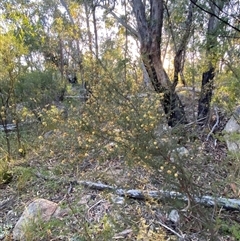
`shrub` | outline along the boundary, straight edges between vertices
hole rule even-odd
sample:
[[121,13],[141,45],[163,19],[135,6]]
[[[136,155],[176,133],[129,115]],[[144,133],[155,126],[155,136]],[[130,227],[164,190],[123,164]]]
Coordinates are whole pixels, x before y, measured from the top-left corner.
[[38,109],[41,109],[52,102],[58,100],[64,88],[64,84],[61,82],[60,78],[54,78],[54,72],[50,70],[43,71],[45,72],[36,71],[22,75],[19,80],[16,86],[16,94],[18,102],[23,102],[25,106],[31,110],[37,116]]

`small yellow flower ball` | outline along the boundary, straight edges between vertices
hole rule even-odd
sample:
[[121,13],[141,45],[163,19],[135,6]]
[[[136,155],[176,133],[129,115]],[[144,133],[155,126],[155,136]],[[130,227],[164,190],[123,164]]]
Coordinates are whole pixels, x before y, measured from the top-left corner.
[[171,170],[167,170],[167,174],[171,174],[173,172]]
[[21,157],[25,157],[26,154],[24,148],[20,148],[19,147],[18,152]]
[[176,179],[178,177],[178,173],[175,173],[174,176]]

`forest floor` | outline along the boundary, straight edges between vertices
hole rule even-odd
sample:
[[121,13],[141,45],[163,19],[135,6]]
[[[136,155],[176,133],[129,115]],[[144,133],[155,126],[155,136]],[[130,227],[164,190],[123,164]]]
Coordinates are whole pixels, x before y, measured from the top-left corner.
[[[181,240],[217,240],[225,241],[240,240],[240,210],[225,210],[220,207],[205,207],[193,202],[188,210],[184,210],[187,204],[178,200],[142,200],[120,197],[108,190],[101,191],[87,188],[79,184],[79,181],[87,181],[98,182],[124,189],[155,190],[166,188],[166,178],[161,173],[143,165],[130,165],[126,163],[123,157],[108,159],[103,162],[94,157],[79,159],[79,150],[73,147],[62,139],[58,142],[59,137],[64,138],[66,130],[50,133],[45,131],[36,124],[30,132],[42,137],[41,144],[39,139],[28,145],[26,156],[22,158],[17,158],[12,162],[8,163],[13,178],[5,183],[0,183],[0,240],[12,240],[11,231],[27,205],[36,198],[43,198],[57,203],[71,210],[71,214],[64,217],[58,223],[50,222],[46,224],[41,224],[28,231],[29,240],[69,240],[73,241],[82,240],[140,240],[144,241],[157,240],[180,240],[170,229],[186,238]],[[198,133],[198,139],[193,143],[189,143],[184,146],[189,150],[196,145],[198,151],[184,163],[184,167],[191,176],[194,184],[190,184],[189,191],[204,195],[223,196],[231,198],[240,198],[240,187],[236,181],[238,176],[235,160],[227,156],[227,149],[225,143],[219,139],[210,138],[206,142],[206,137],[211,129],[212,124],[205,132]],[[168,216],[172,209],[179,211],[180,220],[177,224],[169,223]],[[226,118],[222,117],[222,126],[226,122]],[[164,228],[162,224],[168,225],[169,229]],[[219,135],[222,130],[219,126]],[[171,184],[167,187],[171,189]]]

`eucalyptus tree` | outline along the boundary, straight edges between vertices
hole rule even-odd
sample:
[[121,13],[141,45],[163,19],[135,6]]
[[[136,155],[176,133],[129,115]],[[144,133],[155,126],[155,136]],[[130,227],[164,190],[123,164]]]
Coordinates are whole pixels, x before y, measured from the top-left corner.
[[[205,27],[205,39],[204,43],[205,51],[201,57],[205,60],[205,63],[202,76],[202,86],[200,100],[199,98],[198,113],[199,119],[207,115],[210,108],[210,104],[213,93],[213,88],[217,86],[220,91],[216,91],[218,95],[216,97],[222,105],[224,101],[222,90],[224,89],[228,89],[227,95],[231,97],[231,93],[236,92],[232,87],[239,84],[239,75],[235,72],[236,68],[239,64],[238,51],[240,30],[238,20],[238,13],[240,8],[239,1],[207,1],[205,2],[196,2],[195,5],[202,13],[209,16],[208,24]],[[238,104],[235,99],[232,103]],[[213,81],[216,76],[218,81]],[[227,81],[222,81],[227,78]],[[230,103],[228,99],[228,106]]]
[[[205,54],[201,56],[207,64],[202,74],[202,89],[198,104],[198,120],[205,120],[209,112],[213,89],[213,82],[215,74],[215,67],[219,60],[218,50],[220,38],[219,34],[226,24],[227,25],[236,28],[233,23],[229,25],[231,14],[226,15],[225,9],[228,7],[231,1],[213,1],[209,0],[203,1],[194,0],[188,1],[184,0],[180,1],[173,1],[153,0],[149,1],[137,0],[128,1],[132,11],[133,23],[128,22],[122,17],[116,14],[117,6],[122,3],[119,1],[108,1],[95,1],[110,14],[121,24],[139,41],[141,58],[147,71],[154,89],[157,93],[161,94],[161,102],[170,126],[187,123],[187,120],[183,105],[176,91],[176,87],[179,82],[179,76],[183,71],[185,56],[190,46],[189,41],[192,37],[194,32],[201,36]],[[173,77],[166,71],[163,64],[164,46],[163,40],[165,32],[168,32],[174,47],[173,67],[174,65]],[[172,15],[172,8],[180,9],[175,18]],[[199,25],[203,26],[201,32],[197,33]],[[201,15],[202,19],[197,17]]]
[[209,1],[209,16],[206,33],[205,57],[206,61],[205,71],[202,75],[202,81],[201,94],[198,103],[198,119],[204,119],[208,115],[210,108],[211,101],[213,92],[213,80],[215,76],[215,71],[218,61],[219,63],[218,48],[220,48],[218,41],[219,32],[223,31],[220,25],[222,23],[215,17],[220,15],[224,7],[229,1]]

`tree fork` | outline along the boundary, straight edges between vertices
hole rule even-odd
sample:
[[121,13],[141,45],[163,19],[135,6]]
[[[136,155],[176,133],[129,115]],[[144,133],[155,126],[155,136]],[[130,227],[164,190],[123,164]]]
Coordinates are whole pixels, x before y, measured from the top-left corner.
[[[163,96],[161,102],[164,112],[165,112],[168,123],[169,126],[173,127],[180,124],[185,124],[187,123],[187,119],[185,114],[184,107],[179,97],[175,91],[175,89],[169,88],[164,87],[161,82],[158,78],[156,69],[155,68],[152,63],[152,58],[148,55],[149,60],[145,66],[146,69],[148,73],[155,92],[159,93],[163,93]],[[162,74],[163,78],[167,78],[167,74],[165,72],[163,68],[162,70]],[[159,68],[160,66],[161,62],[160,64],[159,62]],[[146,60],[146,58],[143,59]]]

